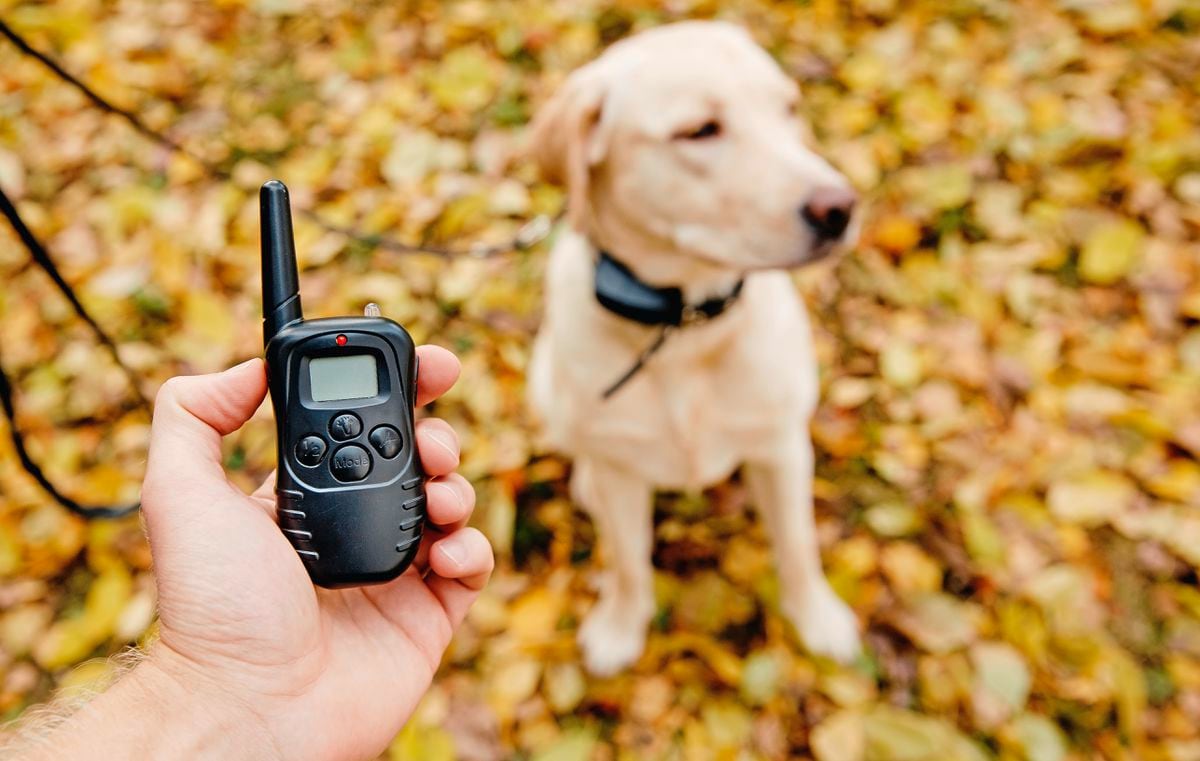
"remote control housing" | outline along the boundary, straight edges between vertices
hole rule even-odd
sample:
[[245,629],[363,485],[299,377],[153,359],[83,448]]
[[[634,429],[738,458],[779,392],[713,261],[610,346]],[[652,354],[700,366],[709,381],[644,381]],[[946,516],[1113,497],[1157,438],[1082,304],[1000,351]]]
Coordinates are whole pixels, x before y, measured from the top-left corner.
[[[415,446],[413,418],[417,364],[413,341],[401,325],[384,317],[342,317],[290,322],[272,335],[266,348],[268,382],[277,425],[278,471],[276,487],[278,524],[294,546],[316,585],[332,588],[390,581],[405,571],[418,552],[426,511],[423,474]],[[373,356],[378,376],[375,396],[315,402],[308,363],[318,358]]]

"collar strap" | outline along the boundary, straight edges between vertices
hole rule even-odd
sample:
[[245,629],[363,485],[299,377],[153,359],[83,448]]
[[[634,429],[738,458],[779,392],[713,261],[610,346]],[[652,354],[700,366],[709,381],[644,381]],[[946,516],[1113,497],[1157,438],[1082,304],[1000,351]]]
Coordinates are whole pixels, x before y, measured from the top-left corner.
[[595,268],[595,295],[600,304],[612,313],[645,325],[679,327],[700,324],[720,315],[739,298],[745,280],[741,278],[727,295],[712,297],[696,304],[685,304],[681,289],[677,287],[658,288],[641,281],[628,267],[605,251],[600,251]]

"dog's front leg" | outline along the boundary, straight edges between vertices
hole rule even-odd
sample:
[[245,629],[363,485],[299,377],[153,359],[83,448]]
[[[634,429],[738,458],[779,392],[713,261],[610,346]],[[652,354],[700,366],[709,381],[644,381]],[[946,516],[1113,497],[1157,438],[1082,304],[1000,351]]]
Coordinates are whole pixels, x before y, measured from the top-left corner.
[[812,653],[831,657],[844,662],[854,660],[860,649],[856,617],[830,587],[822,571],[812,507],[813,451],[811,441],[804,433],[791,436],[765,459],[746,463],[745,474],[753,497],[762,515],[767,533],[774,545],[780,582],[782,612],[792,622],[806,647]]
[[648,624],[654,613],[652,554],[653,527],[652,514],[653,489],[645,480],[626,470],[596,459],[578,458],[574,465],[571,488],[574,498],[593,518],[599,542],[605,550],[607,567],[600,577],[598,600],[579,630],[578,639],[588,671],[596,675],[611,675],[637,661],[644,649]]

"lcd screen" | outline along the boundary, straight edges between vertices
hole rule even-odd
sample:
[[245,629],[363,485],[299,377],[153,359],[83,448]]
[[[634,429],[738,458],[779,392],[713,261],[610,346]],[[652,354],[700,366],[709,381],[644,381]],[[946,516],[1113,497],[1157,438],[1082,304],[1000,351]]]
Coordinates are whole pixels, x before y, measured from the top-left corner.
[[311,358],[309,362],[310,392],[313,401],[320,402],[367,398],[378,395],[378,382],[377,365],[375,357],[369,354],[343,356]]

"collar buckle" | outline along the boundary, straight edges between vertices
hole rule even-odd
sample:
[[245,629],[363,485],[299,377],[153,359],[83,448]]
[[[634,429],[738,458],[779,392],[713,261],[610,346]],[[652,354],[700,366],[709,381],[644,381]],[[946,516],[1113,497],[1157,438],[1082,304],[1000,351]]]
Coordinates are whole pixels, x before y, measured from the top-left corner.
[[712,318],[710,314],[704,310],[694,305],[689,304],[685,304],[682,309],[680,320],[681,327],[688,327],[701,325],[707,322]]

